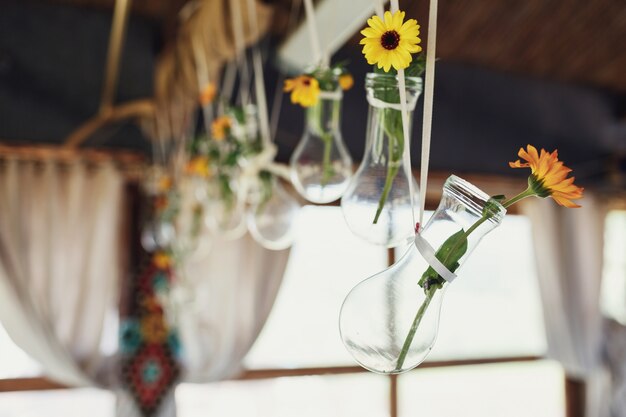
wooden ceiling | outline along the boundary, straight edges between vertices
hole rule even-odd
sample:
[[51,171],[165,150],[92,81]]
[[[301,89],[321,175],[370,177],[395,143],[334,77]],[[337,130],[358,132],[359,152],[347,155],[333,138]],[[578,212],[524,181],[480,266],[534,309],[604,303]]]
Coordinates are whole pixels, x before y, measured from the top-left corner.
[[[569,82],[595,85],[626,93],[626,2],[622,0],[525,0],[521,1],[503,0],[447,0],[439,3],[438,56],[444,59],[470,63],[498,70]],[[427,16],[427,1],[412,1],[408,13],[414,17]]]
[[[505,0],[447,0],[439,3],[438,57],[450,61],[477,65],[491,69],[580,84],[586,84],[604,88],[617,92],[626,93],[626,3],[622,0],[525,0],[521,1]],[[161,20],[170,27],[176,13],[188,0],[133,0],[133,12],[139,14]],[[411,18],[417,18],[422,25],[424,38],[427,25],[428,1],[404,0],[401,4]],[[45,0],[49,2],[103,8],[111,8],[116,0]],[[293,0],[266,0],[265,3],[273,4],[276,10],[275,19],[284,22]]]

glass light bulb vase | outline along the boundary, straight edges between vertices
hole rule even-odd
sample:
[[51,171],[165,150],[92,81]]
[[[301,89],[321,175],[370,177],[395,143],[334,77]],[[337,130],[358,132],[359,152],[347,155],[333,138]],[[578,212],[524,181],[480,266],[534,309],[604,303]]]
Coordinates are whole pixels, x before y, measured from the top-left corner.
[[257,243],[269,250],[281,250],[286,249],[292,245],[294,238],[293,228],[300,208],[299,204],[282,186],[275,176],[266,171],[261,171],[259,175],[260,191],[258,198],[251,206],[247,216],[248,230]]
[[[389,74],[371,73],[366,76],[367,99],[369,104],[365,152],[360,165],[341,201],[341,205],[346,222],[353,233],[363,239],[372,243],[389,247],[394,247],[410,238],[412,231],[407,225],[412,223],[413,213],[419,205],[417,198],[411,201],[409,190],[409,181],[413,182],[414,195],[418,196],[418,188],[411,171],[411,167],[406,167],[403,161],[403,154],[405,147],[397,76]],[[418,99],[422,91],[422,79],[417,77],[406,77],[407,103],[410,121]]]
[[432,349],[438,332],[439,319],[442,302],[447,286],[456,278],[455,274],[484,236],[500,224],[507,210],[501,204],[471,184],[455,176],[451,176],[444,185],[442,198],[438,208],[416,237],[415,244],[411,245],[399,261],[385,270],[363,281],[353,288],[344,301],[340,314],[340,332],[343,343],[355,360],[366,369],[383,374],[393,374],[405,372],[419,365]]
[[341,91],[332,92],[322,91],[318,102],[306,109],[306,125],[304,133],[290,160],[291,176],[292,183],[296,189],[303,197],[312,202],[322,204],[331,202],[340,198],[345,191],[352,175],[352,160],[343,141],[340,129],[342,95]]

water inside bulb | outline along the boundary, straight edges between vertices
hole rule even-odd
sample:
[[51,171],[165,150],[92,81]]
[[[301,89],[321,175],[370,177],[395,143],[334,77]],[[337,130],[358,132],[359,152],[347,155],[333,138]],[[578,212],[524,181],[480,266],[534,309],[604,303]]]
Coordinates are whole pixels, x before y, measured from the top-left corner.
[[409,175],[401,164],[397,174],[390,174],[385,164],[366,155],[368,161],[364,161],[355,175],[341,201],[341,207],[346,222],[351,232],[360,238],[374,244],[389,247],[395,247],[405,242],[414,232],[406,225],[411,225],[419,210],[419,189],[414,177],[410,176],[413,183],[413,202],[409,190]]
[[308,108],[306,112],[306,129],[290,160],[291,176],[292,182],[297,191],[305,198],[312,202],[322,204],[331,202],[340,198],[347,188],[352,172],[352,160],[346,148],[341,135],[340,126],[341,99],[329,99],[321,98],[318,103]]
[[[441,306],[446,287],[430,292],[425,290],[418,285],[419,279],[428,266],[415,247],[411,245],[405,254],[397,263],[385,270],[363,281],[351,290],[343,303],[340,314],[340,330],[342,340],[347,350],[360,365],[373,372],[384,374],[395,374],[405,372],[418,366],[427,356],[435,342],[438,331]],[[413,328],[414,334],[411,340],[407,339]]]
[[[367,75],[366,88],[369,107],[365,153],[358,169],[341,201],[342,210],[348,226],[355,235],[371,243],[388,247],[394,247],[406,241],[413,233],[412,228],[407,226],[413,224],[413,213],[418,211],[419,204],[417,196],[419,191],[411,172],[411,168],[404,165],[403,155],[406,147],[402,126],[402,117],[399,107],[398,81],[394,75],[372,73]],[[406,83],[407,103],[410,119],[421,91],[421,79],[409,77]],[[411,205],[410,180],[413,184],[414,197]]]
[[270,176],[261,182],[261,193],[257,200],[251,207],[247,217],[247,221],[248,229],[253,238],[262,246],[271,250],[280,250],[288,248],[292,245],[294,238],[294,224],[298,214],[300,206],[296,200],[288,193],[274,177]]

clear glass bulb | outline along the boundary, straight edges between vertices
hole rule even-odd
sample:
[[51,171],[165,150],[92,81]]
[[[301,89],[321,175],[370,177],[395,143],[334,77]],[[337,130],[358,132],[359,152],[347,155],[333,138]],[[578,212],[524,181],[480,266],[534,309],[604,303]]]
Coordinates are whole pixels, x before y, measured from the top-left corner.
[[210,250],[212,238],[211,233],[205,222],[205,214],[208,198],[206,180],[196,177],[188,177],[181,181],[179,186],[181,195],[180,204],[175,223],[177,237],[173,249],[181,256],[188,257],[200,250],[201,248],[204,253]]
[[305,198],[312,202],[322,204],[331,202],[340,198],[347,188],[352,172],[352,160],[344,144],[340,130],[341,97],[326,98],[322,96],[318,103],[306,109],[306,129],[290,160],[292,182],[297,191]]
[[[389,268],[366,279],[353,288],[344,301],[340,314],[340,329],[342,341],[349,352],[360,365],[374,372],[386,374],[394,374],[407,371],[419,365],[426,357],[434,345],[438,330],[441,306],[448,283],[431,266],[416,244],[412,244],[401,259]],[[456,272],[480,241],[482,237],[500,224],[506,211],[500,204],[472,185],[459,178],[452,176],[445,183],[443,197],[437,210],[421,230],[419,236],[420,242],[426,242],[433,248],[436,258],[452,272]],[[490,212],[489,218],[481,221],[486,209]]]
[[269,178],[262,180],[261,185],[262,192],[260,197],[255,204],[253,204],[247,216],[247,221],[248,229],[253,238],[261,245],[266,248],[272,250],[280,250],[288,248],[292,245],[294,238],[293,230],[295,221],[299,212],[300,206],[296,200],[288,193],[274,177],[270,175]]
[[235,240],[244,236],[247,230],[245,211],[245,205],[241,202],[237,202],[233,205],[223,201],[215,201],[210,204],[208,212],[205,218],[206,226],[215,234],[226,240]]
[[[398,83],[395,75],[379,74],[367,74],[366,87],[369,106],[365,152],[360,165],[342,199],[341,204],[344,217],[350,229],[354,234],[371,243],[388,247],[395,247],[409,239],[414,232],[408,225],[412,225],[413,213],[419,206],[418,198],[419,190],[411,171],[411,167],[406,167],[403,160],[404,142],[401,113],[399,109]],[[406,77],[407,102],[410,120],[422,88],[421,78]],[[412,207],[409,189],[409,181],[413,182],[414,198]]]

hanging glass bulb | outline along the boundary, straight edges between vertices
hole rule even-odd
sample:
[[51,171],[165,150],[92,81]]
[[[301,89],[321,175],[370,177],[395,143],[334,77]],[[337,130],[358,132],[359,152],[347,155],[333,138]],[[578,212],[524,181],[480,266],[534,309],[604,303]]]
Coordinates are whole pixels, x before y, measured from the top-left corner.
[[260,194],[248,213],[247,220],[248,229],[253,238],[262,246],[271,250],[283,250],[292,245],[294,238],[293,227],[300,207],[297,201],[284,189],[273,175],[263,170],[260,174]]
[[352,172],[352,160],[344,144],[340,130],[340,118],[342,97],[341,92],[328,92],[322,91],[317,103],[306,109],[306,125],[304,133],[290,160],[292,182],[298,192],[309,201],[322,204],[334,201],[341,197],[347,188]]
[[374,372],[386,374],[400,373],[412,369],[421,363],[431,350],[437,336],[441,304],[448,282],[441,276],[446,274],[429,259],[427,245],[433,248],[429,255],[436,257],[451,273],[456,272],[484,236],[500,224],[506,212],[504,207],[474,186],[458,177],[451,176],[444,185],[443,196],[438,208],[400,260],[389,268],[363,281],[353,288],[344,301],[340,314],[340,329],[342,341],[355,360],[364,367]]
[[[412,224],[413,214],[419,204],[415,197],[412,208],[409,190],[409,180],[413,181],[414,196],[418,194],[418,188],[411,171],[411,167],[406,167],[403,161],[404,140],[397,79],[395,75],[388,74],[370,73],[366,79],[366,87],[369,106],[365,152],[360,165],[342,199],[341,204],[344,217],[350,229],[354,234],[371,243],[388,247],[394,247],[406,241],[414,232],[405,226]],[[407,102],[410,120],[422,88],[422,78],[406,77]]]
[[203,178],[195,176],[190,176],[182,180],[180,186],[181,201],[175,224],[177,240],[174,243],[173,248],[180,257],[187,257],[192,255],[201,249],[205,254],[210,250],[212,238],[210,231],[207,226],[205,221],[205,210],[208,200],[206,180]]
[[245,212],[245,199],[246,190],[243,189],[240,181],[236,181],[226,174],[220,173],[216,179],[216,188],[213,192],[213,196],[207,206],[207,210],[205,221],[208,228],[215,234],[227,240],[235,240],[241,238],[247,231]]

